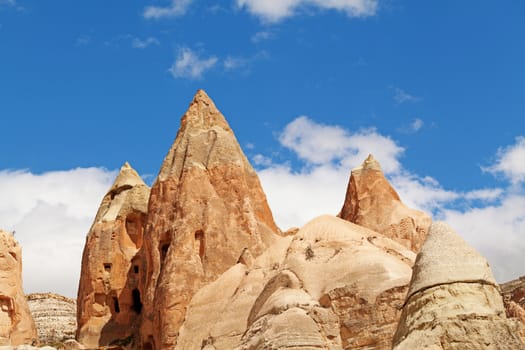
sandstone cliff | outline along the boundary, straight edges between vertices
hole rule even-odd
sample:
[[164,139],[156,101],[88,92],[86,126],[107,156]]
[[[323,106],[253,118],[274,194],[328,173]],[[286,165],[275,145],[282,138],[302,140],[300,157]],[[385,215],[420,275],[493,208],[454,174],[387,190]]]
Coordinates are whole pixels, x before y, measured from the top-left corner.
[[127,163],[121,169],[114,183],[103,199],[93,224],[87,236],[82,259],[82,266],[77,303],[77,318],[78,322],[77,339],[88,347],[97,347],[130,337],[136,333],[142,307],[139,285],[140,262],[136,256],[143,243],[143,230],[147,209],[149,190],[135,170]]
[[141,341],[144,349],[171,349],[176,344],[179,329],[184,320],[187,306],[195,292],[235,264],[246,248],[257,257],[277,238],[278,229],[275,224],[257,175],[247,160],[227,122],[204,91],[199,90],[182,119],[178,134],[163,163],[157,179],[152,188],[145,231],[143,275],[144,297],[144,309],[141,330]]
[[56,294],[49,293],[34,293],[26,296],[27,302],[31,313],[36,325],[39,339],[41,344],[53,344],[61,342],[68,339],[74,339],[77,327],[76,316],[76,301],[72,299]]
[[397,241],[417,253],[424,241],[432,219],[423,212],[409,208],[402,203],[398,194],[385,177],[378,162],[370,154],[360,167],[352,170],[347,190],[344,204],[338,216],[353,223],[366,227]]
[[22,249],[11,233],[0,230],[0,345],[9,345],[36,344],[38,341],[36,327],[24,295],[22,283]]
[[223,274],[215,281],[199,290],[192,300],[180,331],[176,349],[236,349],[240,350],[275,349],[391,349],[391,344],[406,293],[415,254],[399,244],[375,232],[332,216],[323,216],[313,220],[300,229],[294,236],[282,237],[263,254],[254,260],[245,252],[238,263]]
[[394,350],[433,349],[453,350],[486,349],[514,350],[525,348],[518,336],[518,324],[506,318],[502,298],[487,261],[455,233],[445,223],[433,223],[426,241],[417,257],[402,315],[394,340]]

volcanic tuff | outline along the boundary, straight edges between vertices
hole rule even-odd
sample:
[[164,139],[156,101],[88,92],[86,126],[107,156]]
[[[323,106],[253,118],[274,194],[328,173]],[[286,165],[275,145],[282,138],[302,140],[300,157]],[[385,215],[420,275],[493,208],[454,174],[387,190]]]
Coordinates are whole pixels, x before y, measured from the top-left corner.
[[236,263],[243,254],[247,256],[247,251],[256,258],[277,239],[279,230],[275,224],[257,175],[247,160],[227,122],[204,91],[199,89],[182,119],[179,132],[162,165],[157,179],[152,187],[144,238],[143,265],[144,307],[140,334],[143,349],[167,349],[175,346],[188,304],[195,293],[206,284],[211,282]]
[[143,230],[149,194],[149,189],[131,166],[127,163],[122,166],[114,183],[103,199],[93,224],[87,236],[82,259],[82,267],[77,300],[77,316],[78,322],[77,339],[88,347],[96,347],[106,345],[114,341],[132,336],[137,332],[140,311],[142,306],[140,298],[139,279],[140,257],[136,255],[143,243]]
[[517,319],[520,323],[520,336],[525,344],[525,276],[523,276],[518,279],[505,283],[501,285],[507,317]]
[[416,259],[415,265],[403,311],[394,340],[394,350],[409,350],[421,348],[450,350],[489,349],[523,349],[525,346],[518,337],[518,323],[506,318],[502,298],[487,261],[464,241],[444,223],[439,222],[432,224],[428,237]]
[[210,349],[236,349],[240,350],[257,349],[390,349],[392,339],[410,278],[414,253],[397,243],[375,232],[332,216],[325,215],[309,222],[293,236],[282,237],[263,254],[250,262],[241,262],[232,267],[215,281],[199,290],[189,306],[176,349],[200,349],[203,343]]
[[41,344],[50,344],[62,342],[68,339],[74,339],[77,327],[76,316],[76,301],[72,299],[56,294],[49,293],[34,293],[26,296],[27,302],[31,313],[36,325],[39,339]]
[[0,345],[9,345],[36,344],[38,340],[35,324],[28,307],[23,290],[22,283],[22,250],[12,233],[0,230]]
[[401,202],[400,197],[385,177],[378,162],[370,154],[360,167],[352,170],[346,193],[344,204],[338,216],[353,223],[366,227],[397,241],[417,253],[425,239],[429,227],[431,223],[431,218],[423,212],[409,208]]

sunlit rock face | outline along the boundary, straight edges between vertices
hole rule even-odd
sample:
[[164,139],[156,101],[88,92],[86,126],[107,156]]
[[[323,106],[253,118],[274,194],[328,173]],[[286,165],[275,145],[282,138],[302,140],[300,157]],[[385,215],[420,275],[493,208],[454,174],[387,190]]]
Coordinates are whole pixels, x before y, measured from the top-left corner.
[[454,232],[447,224],[439,222],[432,224],[428,237],[416,259],[414,270],[402,315],[393,343],[393,350],[408,350],[421,348],[450,350],[489,349],[525,349],[524,345],[518,335],[518,322],[506,318],[502,297],[487,261]]
[[221,275],[217,280],[200,289],[190,303],[184,323],[180,330],[176,349],[201,349],[204,343],[207,349],[233,349],[244,350],[267,349],[390,349],[408,287],[415,254],[400,244],[375,232],[332,216],[321,216],[308,223],[292,236],[281,237],[260,256],[255,259],[244,259]]
[[425,240],[432,219],[423,212],[409,208],[401,202],[400,197],[385,177],[377,160],[371,154],[360,167],[352,170],[348,186],[344,204],[339,214],[341,218],[380,233],[402,244],[417,253]]
[[279,230],[275,224],[257,175],[247,160],[226,120],[203,90],[199,90],[182,119],[178,134],[163,163],[156,181],[152,187],[144,238],[143,257],[143,297],[144,307],[140,334],[142,349],[172,349],[177,341],[180,327],[184,321],[188,304],[195,293],[206,284],[213,281],[237,262],[246,249],[256,258],[278,238]]
[[39,343],[35,324],[28,307],[23,290],[22,281],[22,250],[12,233],[0,230],[0,345],[10,345],[33,344]]
[[121,169],[114,183],[103,199],[93,224],[87,236],[82,259],[82,267],[77,300],[77,318],[78,322],[77,339],[88,347],[95,347],[108,345],[113,342],[137,336],[141,309],[139,281],[140,267],[140,258],[137,254],[143,243],[143,228],[146,216],[149,190],[135,170],[127,162]]

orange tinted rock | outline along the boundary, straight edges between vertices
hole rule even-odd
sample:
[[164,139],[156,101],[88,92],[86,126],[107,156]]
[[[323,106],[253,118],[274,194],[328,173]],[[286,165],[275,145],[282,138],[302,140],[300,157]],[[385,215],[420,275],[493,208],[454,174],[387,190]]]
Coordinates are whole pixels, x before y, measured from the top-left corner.
[[255,258],[275,239],[278,230],[256,173],[247,160],[227,122],[203,90],[199,90],[195,96],[183,118],[177,136],[164,161],[157,179],[151,190],[144,245],[145,270],[144,281],[144,313],[141,328],[142,345],[144,349],[172,349],[178,337],[178,331],[184,320],[187,306],[195,292],[237,263],[246,247]]
[[348,186],[344,204],[338,216],[353,223],[366,227],[397,241],[415,252],[419,251],[424,241],[431,223],[431,218],[423,212],[409,208],[401,202],[400,197],[385,177],[378,162],[370,154],[360,167],[352,170]]
[[501,288],[503,296],[506,313],[507,317],[515,319],[520,322],[520,337],[525,344],[525,276],[523,276],[518,279],[501,284]]
[[87,236],[83,256],[77,303],[77,319],[78,323],[77,338],[80,342],[89,347],[96,347],[110,344],[113,341],[131,336],[137,330],[141,304],[137,298],[139,278],[138,261],[136,255],[143,243],[143,227],[147,210],[149,190],[135,170],[126,163],[121,169],[119,174],[113,185],[103,199],[93,224]]
[[22,249],[11,233],[0,230],[0,345],[11,345],[36,344],[38,340],[36,326],[31,314],[23,291],[22,280]]

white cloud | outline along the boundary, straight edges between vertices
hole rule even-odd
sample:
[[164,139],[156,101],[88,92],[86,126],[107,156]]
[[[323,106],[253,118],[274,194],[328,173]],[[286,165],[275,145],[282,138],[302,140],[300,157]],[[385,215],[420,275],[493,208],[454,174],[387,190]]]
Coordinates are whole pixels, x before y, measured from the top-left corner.
[[218,61],[217,57],[213,56],[206,58],[202,58],[195,52],[188,48],[181,48],[178,53],[175,61],[169,70],[174,78],[184,78],[196,80],[197,79],[201,79],[204,73],[214,67]]
[[371,153],[380,161],[386,173],[396,171],[399,167],[398,157],[404,150],[388,137],[381,135],[374,129],[362,129],[356,132],[352,133],[338,126],[330,126],[317,123],[305,116],[300,116],[287,125],[279,138],[282,145],[294,151],[302,160],[314,164],[326,164],[335,161],[349,169],[357,166]]
[[240,57],[235,57],[229,56],[223,61],[223,65],[226,70],[233,70],[238,69],[244,67],[248,64],[248,60],[244,58]]
[[524,183],[525,179],[525,137],[516,137],[515,144],[499,149],[497,153],[497,162],[491,166],[482,168],[482,169],[495,175],[502,174],[514,184]]
[[171,0],[171,3],[167,6],[163,7],[155,6],[150,6],[146,7],[143,13],[144,18],[149,19],[156,19],[178,17],[184,15],[187,11],[193,0]]
[[24,171],[0,171],[0,192],[2,196],[0,203],[0,227],[8,231],[16,230],[15,238],[20,242],[23,249],[23,270],[24,288],[27,293],[51,291],[76,298],[80,271],[82,251],[86,236],[101,200],[114,179],[116,172],[98,168],[80,168],[67,171],[55,171],[37,175]]
[[136,37],[132,39],[132,43],[131,43],[133,48],[142,49],[144,49],[152,45],[160,45],[160,44],[159,40],[153,37],[149,37],[143,40]]
[[259,43],[259,42],[271,39],[274,36],[272,32],[266,31],[260,31],[251,36],[251,41],[254,43]]
[[416,132],[420,130],[424,125],[424,121],[419,118],[415,118],[410,125],[411,130],[414,132]]
[[272,159],[261,154],[256,154],[256,155],[252,157],[252,160],[255,165],[262,166],[267,166],[265,167],[272,165]]
[[0,0],[0,7],[5,6],[15,6],[17,4],[15,0]]
[[246,10],[252,14],[267,22],[277,22],[289,17],[293,17],[301,8],[311,8],[323,10],[336,10],[342,12],[351,17],[365,17],[375,15],[378,8],[378,0],[236,0],[237,6]]
[[394,101],[398,104],[400,104],[410,102],[416,102],[420,100],[420,98],[413,95],[407,92],[402,89],[395,87],[394,90],[394,97],[393,95]]

